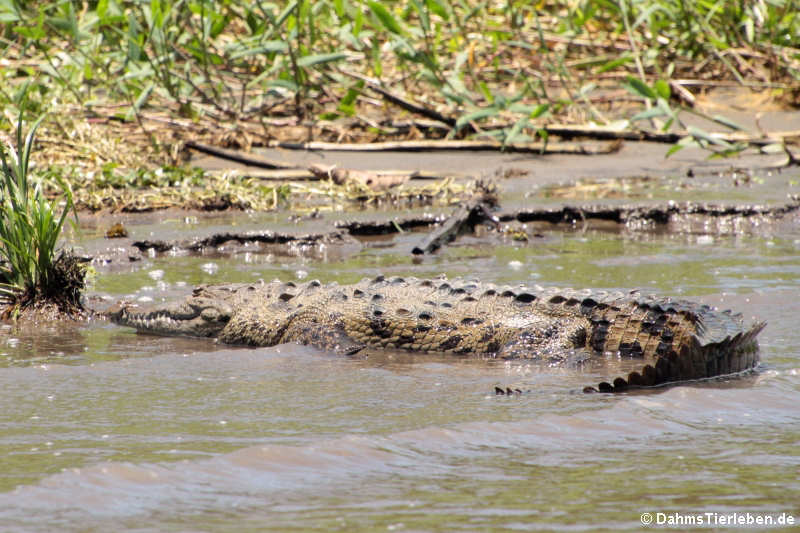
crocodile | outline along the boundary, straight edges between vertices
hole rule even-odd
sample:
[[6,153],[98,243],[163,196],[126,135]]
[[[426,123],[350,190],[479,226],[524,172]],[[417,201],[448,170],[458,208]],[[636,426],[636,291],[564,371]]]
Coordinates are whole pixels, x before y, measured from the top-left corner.
[[350,285],[282,282],[267,282],[197,286],[185,300],[143,309],[125,303],[107,314],[113,322],[145,333],[216,338],[220,343],[266,347],[293,341],[350,356],[370,347],[510,359],[531,359],[551,365],[566,365],[578,351],[593,357],[633,358],[636,370],[583,389],[589,391],[611,392],[737,373],[754,368],[759,361],[756,337],[766,324],[758,321],[746,326],[740,315],[688,301],[640,295],[636,290],[629,293],[519,286],[501,286],[469,279],[423,279],[379,276]]

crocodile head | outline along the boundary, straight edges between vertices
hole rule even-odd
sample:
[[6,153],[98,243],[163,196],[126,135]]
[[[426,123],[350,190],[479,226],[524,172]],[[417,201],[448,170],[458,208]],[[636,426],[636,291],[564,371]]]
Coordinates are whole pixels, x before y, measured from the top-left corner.
[[193,296],[182,302],[166,304],[156,308],[140,310],[134,307],[124,305],[117,310],[108,313],[109,320],[117,324],[136,328],[140,332],[164,335],[174,335],[204,337],[216,337],[229,321],[234,310],[229,303],[220,299]]

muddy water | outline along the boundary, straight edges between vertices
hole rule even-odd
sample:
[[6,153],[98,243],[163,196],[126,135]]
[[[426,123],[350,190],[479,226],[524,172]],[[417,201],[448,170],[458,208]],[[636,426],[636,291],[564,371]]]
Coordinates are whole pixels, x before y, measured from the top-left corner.
[[[635,287],[736,309],[770,323],[761,336],[762,364],[757,374],[648,392],[590,396],[576,391],[604,376],[608,368],[543,369],[516,362],[505,363],[390,353],[347,359],[292,345],[261,349],[222,348],[204,340],[144,336],[100,321],[84,326],[2,331],[0,368],[0,529],[12,531],[84,531],[429,530],[640,529],[642,513],[652,512],[654,520],[704,520],[717,529],[729,515],[800,519],[800,329],[800,225],[793,230],[766,236],[669,235],[546,230],[526,244],[470,237],[416,264],[408,253],[420,234],[364,240],[351,252],[302,254],[247,253],[149,257],[120,269],[100,271],[92,291],[99,298],[157,301],[186,294],[196,283],[281,278],[347,282],[375,274],[477,276],[491,281],[615,289]],[[493,396],[494,384],[519,383],[531,392],[514,398]],[[195,231],[177,220],[173,231]],[[153,229],[144,225],[130,230],[145,233]]]

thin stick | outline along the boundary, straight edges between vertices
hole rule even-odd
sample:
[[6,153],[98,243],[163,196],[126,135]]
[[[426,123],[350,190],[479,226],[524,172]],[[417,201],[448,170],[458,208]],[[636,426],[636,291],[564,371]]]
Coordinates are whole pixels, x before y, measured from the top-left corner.
[[530,153],[552,154],[556,153],[590,155],[612,153],[618,150],[620,146],[618,142],[608,143],[600,147],[576,143],[539,142],[506,144],[504,148],[501,143],[494,141],[423,140],[368,143],[290,142],[272,140],[267,143],[267,147],[295,150],[324,151],[363,151],[367,152],[384,151],[427,151],[450,150],[491,151],[525,152]]
[[275,160],[268,159],[251,155],[247,155],[237,151],[229,150],[199,143],[194,141],[186,141],[185,147],[216,157],[227,160],[232,161],[259,168],[274,169],[295,169],[299,168],[297,165]]
[[[216,176],[226,174],[247,177],[267,181],[318,181],[327,178],[318,172],[314,172],[310,169],[291,168],[287,169],[253,170],[240,169],[208,172],[211,176]],[[373,170],[361,172],[370,172],[380,176],[407,176],[411,179],[422,180],[443,180],[447,178],[457,178],[468,179],[476,177],[470,174],[449,172],[441,172],[430,170],[409,171],[405,170]]]
[[455,127],[456,123],[455,119],[445,116],[436,111],[410,101],[381,87],[377,80],[365,76],[339,69],[342,74],[364,81],[367,87],[381,95],[385,99],[394,104],[408,111],[446,124],[451,127]]

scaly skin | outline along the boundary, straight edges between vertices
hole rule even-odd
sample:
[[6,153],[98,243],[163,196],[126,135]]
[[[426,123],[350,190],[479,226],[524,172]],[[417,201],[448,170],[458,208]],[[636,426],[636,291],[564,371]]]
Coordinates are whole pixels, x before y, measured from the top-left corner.
[[734,373],[753,368],[759,360],[755,338],[766,324],[757,323],[745,328],[739,316],[689,302],[619,293],[503,286],[463,280],[385,279],[381,276],[348,286],[324,285],[314,281],[297,285],[275,281],[270,283],[199,286],[184,302],[169,304],[149,311],[123,307],[109,315],[114,322],[149,333],[214,337],[224,343],[265,347],[293,341],[348,355],[369,347],[480,355],[489,357],[534,359],[552,364],[563,364],[577,348],[641,360],[641,370],[599,385],[601,391],[621,391],[631,386],[649,386]]

